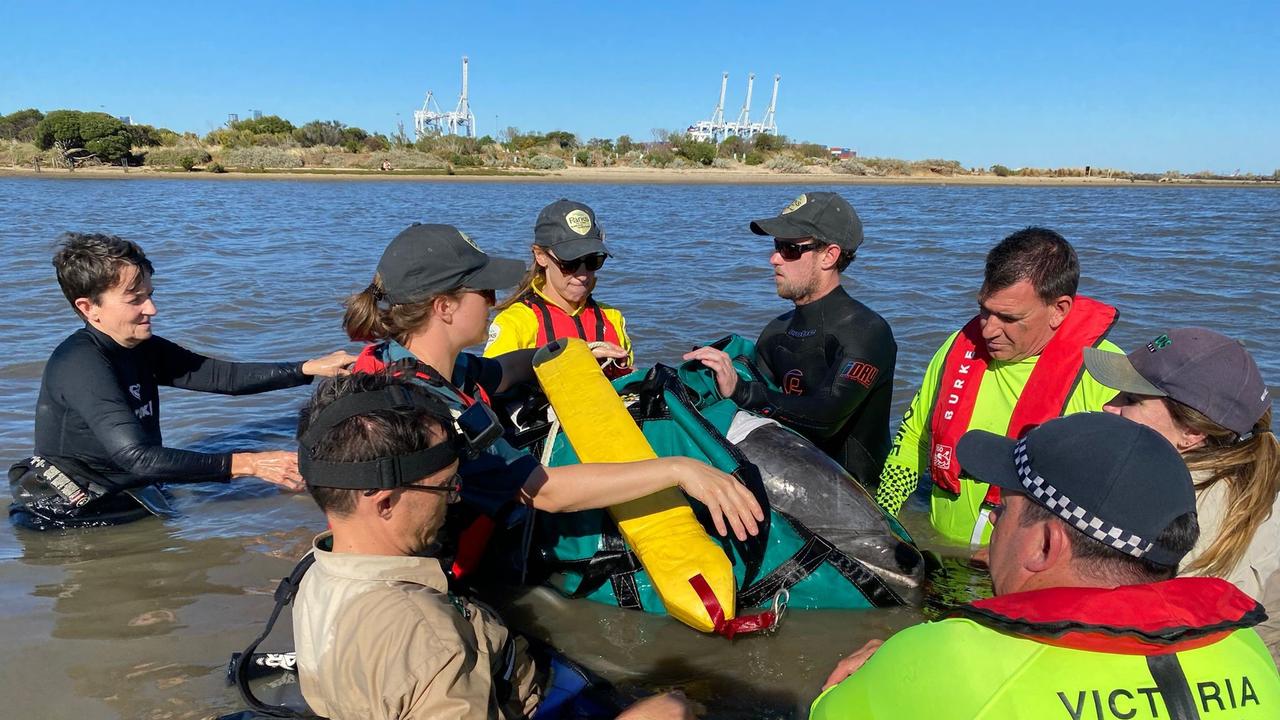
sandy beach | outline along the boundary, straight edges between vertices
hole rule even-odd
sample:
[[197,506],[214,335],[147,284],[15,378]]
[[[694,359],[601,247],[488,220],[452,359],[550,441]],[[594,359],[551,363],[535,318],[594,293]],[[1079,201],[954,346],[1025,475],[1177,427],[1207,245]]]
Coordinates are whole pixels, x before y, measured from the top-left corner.
[[623,167],[570,167],[553,171],[537,171],[514,169],[495,170],[458,168],[453,175],[443,170],[395,170],[388,172],[349,169],[283,170],[213,173],[200,171],[186,172],[142,167],[125,169],[118,166],[96,166],[71,170],[48,168],[37,171],[23,167],[0,167],[0,177],[43,177],[99,179],[174,179],[219,181],[252,180],[488,182],[598,183],[607,184],[899,184],[995,186],[1048,186],[1053,187],[1158,185],[1280,188],[1280,181],[1250,181],[1183,179],[1155,181],[1100,177],[1022,177],[1018,176],[921,174],[913,175],[861,176],[836,173],[825,167],[809,167],[805,173],[785,173],[758,167],[675,169]]

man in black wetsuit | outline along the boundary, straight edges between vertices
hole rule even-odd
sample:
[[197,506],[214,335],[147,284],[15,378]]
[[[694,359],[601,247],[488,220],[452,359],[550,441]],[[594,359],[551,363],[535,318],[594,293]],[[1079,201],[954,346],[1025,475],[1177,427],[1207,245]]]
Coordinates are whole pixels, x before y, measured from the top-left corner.
[[226,482],[233,477],[255,476],[289,490],[303,490],[294,451],[204,453],[163,447],[160,428],[158,385],[225,394],[249,394],[306,384],[316,375],[334,376],[356,358],[342,351],[301,363],[236,363],[208,358],[152,334],[152,317],[158,312],[152,298],[152,265],[137,244],[111,235],[68,233],[53,260],[63,293],[86,325],[56,347],[45,367],[36,409],[34,455],[9,469],[10,487],[15,501],[9,512],[14,522],[35,529],[115,524],[166,511],[168,505],[155,486],[160,483]]
[[780,390],[770,389],[765,383],[741,381],[726,353],[707,346],[684,355],[685,360],[699,360],[715,372],[719,392],[744,408],[778,420],[809,438],[869,489],[873,489],[889,450],[889,414],[897,349],[890,326],[881,316],[847,294],[841,285],[840,274],[851,262],[863,239],[862,222],[852,207],[838,193],[812,192],[799,196],[779,216],[750,223],[753,233],[774,236],[774,252],[770,259],[779,296],[794,302],[796,307],[767,324],[756,345],[761,369]]

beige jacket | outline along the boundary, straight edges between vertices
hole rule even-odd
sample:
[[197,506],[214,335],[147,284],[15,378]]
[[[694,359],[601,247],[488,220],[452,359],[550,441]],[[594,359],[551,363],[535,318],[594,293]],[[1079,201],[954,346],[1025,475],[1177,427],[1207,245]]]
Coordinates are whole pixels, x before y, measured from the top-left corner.
[[[448,594],[447,581],[438,560],[431,558],[336,554],[329,552],[331,533],[317,536],[312,546],[316,560],[302,581],[293,612],[297,658],[302,694],[314,712],[334,720],[377,718],[502,718],[526,716],[540,701],[539,678],[524,641],[514,638],[496,615],[482,605]],[[510,697],[501,697],[502,676],[508,665],[507,642],[514,641]]]
[[[1240,562],[1225,578],[1264,605],[1269,616],[1269,620],[1256,628],[1276,661],[1280,665],[1280,496],[1273,505],[1271,515],[1260,525]],[[1222,530],[1227,511],[1228,495],[1227,482],[1218,482],[1197,494],[1197,513],[1201,536],[1193,549],[1181,562],[1184,568],[1203,553]],[[1209,477],[1207,470],[1192,473],[1194,482],[1201,483]]]

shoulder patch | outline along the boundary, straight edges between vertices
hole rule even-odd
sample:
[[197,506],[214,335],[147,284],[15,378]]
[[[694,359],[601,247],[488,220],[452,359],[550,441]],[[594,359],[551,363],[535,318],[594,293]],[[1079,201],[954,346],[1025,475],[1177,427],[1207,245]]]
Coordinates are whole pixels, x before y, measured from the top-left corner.
[[500,335],[500,327],[497,322],[494,322],[489,325],[486,347],[494,343]]
[[879,375],[879,368],[868,362],[860,360],[849,360],[842,368],[839,375],[841,379],[855,382],[867,388],[871,387]]

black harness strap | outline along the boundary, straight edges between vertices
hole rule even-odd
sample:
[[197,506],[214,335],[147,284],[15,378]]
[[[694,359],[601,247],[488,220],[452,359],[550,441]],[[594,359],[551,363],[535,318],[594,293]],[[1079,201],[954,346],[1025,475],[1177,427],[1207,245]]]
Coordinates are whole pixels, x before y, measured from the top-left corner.
[[[881,608],[902,606],[908,603],[861,561],[845,553],[827,540],[816,534],[793,517],[776,509],[778,515],[785,519],[806,542],[801,551],[783,566],[794,561],[813,544],[826,549],[822,561],[829,564],[865,596],[874,607]],[[797,562],[797,567],[813,566],[804,575],[792,577],[783,587],[788,588],[794,585],[817,568],[820,564]]]
[[249,675],[254,653],[259,645],[271,632],[282,610],[293,601],[298,591],[302,578],[315,561],[314,553],[308,553],[295,567],[289,576],[281,581],[274,593],[276,603],[263,631],[239,656],[235,661],[234,672],[235,681],[242,698],[249,707],[260,714],[275,718],[295,718],[323,720],[320,716],[309,713],[301,713],[288,707],[268,705],[260,701],[253,693],[249,683]]
[[544,345],[556,339],[553,336],[554,322],[549,309],[545,302],[531,294],[522,301],[542,317],[539,326],[539,345]]
[[1199,720],[1199,715],[1185,674],[1175,653],[1147,656],[1148,667],[1164,701],[1170,720]]

